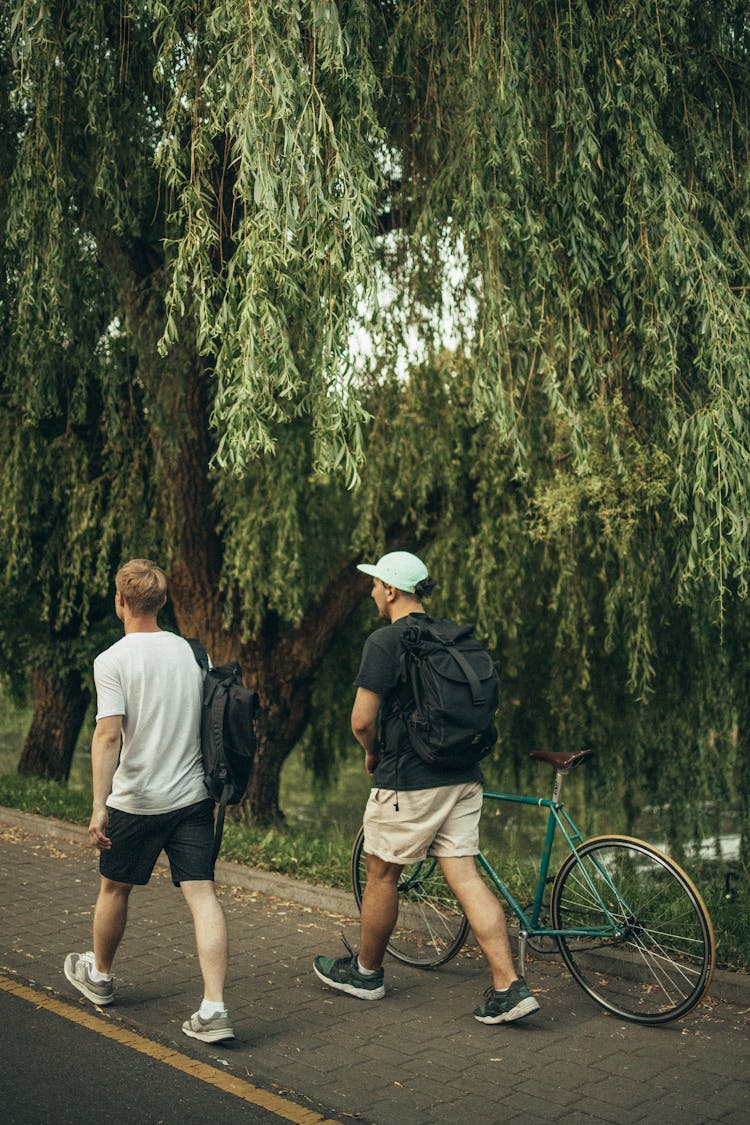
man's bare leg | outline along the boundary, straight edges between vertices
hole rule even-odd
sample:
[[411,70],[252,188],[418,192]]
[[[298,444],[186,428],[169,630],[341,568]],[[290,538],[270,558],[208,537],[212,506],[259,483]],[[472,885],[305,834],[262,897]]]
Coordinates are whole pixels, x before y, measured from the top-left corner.
[[132,885],[111,880],[101,875],[99,893],[95,910],[93,926],[93,940],[95,963],[96,968],[99,972],[107,974],[111,973],[112,964],[126,927],[129,901]]
[[489,964],[495,990],[505,990],[517,976],[511,950],[505,913],[500,903],[481,877],[473,856],[461,857],[439,858],[447,882],[466,914],[477,941]]
[[366,860],[366,883],[362,899],[360,937],[359,962],[363,969],[378,970],[382,965],[388,942],[395,927],[398,915],[398,882],[403,865],[388,862],[368,853]]
[[214,882],[209,879],[181,882],[181,890],[193,917],[198,955],[204,986],[204,1000],[217,1003],[223,1002],[228,959],[228,939],[226,921],[223,909],[216,895]]

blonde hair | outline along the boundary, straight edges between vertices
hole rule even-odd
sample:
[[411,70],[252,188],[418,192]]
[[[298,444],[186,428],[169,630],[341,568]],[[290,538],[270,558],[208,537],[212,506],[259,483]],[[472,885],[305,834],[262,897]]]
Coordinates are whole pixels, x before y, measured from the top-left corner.
[[130,610],[136,615],[155,616],[165,603],[167,590],[167,580],[164,572],[156,563],[146,559],[131,559],[118,570],[115,580],[116,589],[124,598]]

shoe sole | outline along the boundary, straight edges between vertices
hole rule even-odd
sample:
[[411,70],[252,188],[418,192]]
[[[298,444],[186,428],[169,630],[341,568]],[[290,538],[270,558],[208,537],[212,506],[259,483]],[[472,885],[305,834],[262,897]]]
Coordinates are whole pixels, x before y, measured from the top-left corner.
[[475,1014],[475,1019],[480,1022],[487,1024],[497,1024],[509,1022],[513,1022],[517,1020],[534,1014],[539,1011],[539,1003],[532,997],[528,997],[522,1000],[509,1011],[496,1016],[484,1016]]
[[67,961],[64,966],[64,973],[68,981],[87,999],[96,1006],[105,1007],[111,1004],[115,998],[111,995],[107,997],[102,997],[89,990],[85,983],[76,978],[73,973],[69,970]]
[[385,986],[382,984],[373,989],[363,989],[347,983],[334,981],[320,972],[315,964],[313,964],[313,969],[320,981],[334,989],[356,997],[363,1000],[378,1000],[383,998],[385,994]]
[[229,1029],[197,1032],[183,1026],[182,1031],[187,1036],[203,1042],[211,1043],[235,1039],[234,1031]]

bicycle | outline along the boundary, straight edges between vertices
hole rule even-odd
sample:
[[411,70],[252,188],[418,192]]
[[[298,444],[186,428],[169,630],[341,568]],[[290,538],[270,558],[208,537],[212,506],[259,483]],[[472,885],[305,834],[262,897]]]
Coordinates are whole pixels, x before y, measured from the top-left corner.
[[[527,945],[540,954],[556,947],[574,980],[598,1005],[622,1018],[645,1024],[663,1024],[683,1016],[697,1004],[708,989],[715,961],[715,941],[710,917],[698,890],[678,864],[648,843],[628,836],[604,835],[586,840],[560,801],[564,777],[592,757],[593,752],[533,752],[530,757],[550,764],[556,770],[552,799],[485,791],[484,799],[548,809],[547,822],[533,901],[529,907],[522,907],[482,852],[477,855],[478,864],[519,921],[519,969],[525,975]],[[453,959],[466,941],[470,924],[445,881],[438,860],[432,857],[404,868],[399,881],[399,919],[387,949],[398,961],[422,969],[433,969]],[[359,831],[352,851],[352,881],[358,909],[366,881],[363,829]],[[554,878],[549,876],[552,847],[559,831],[569,850]],[[548,903],[545,897],[550,883],[552,887]]]

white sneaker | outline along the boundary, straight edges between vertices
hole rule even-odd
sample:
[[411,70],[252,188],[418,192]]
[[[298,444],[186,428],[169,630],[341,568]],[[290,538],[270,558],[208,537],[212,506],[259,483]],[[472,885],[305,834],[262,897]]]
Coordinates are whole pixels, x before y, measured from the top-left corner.
[[95,961],[93,951],[80,954],[72,953],[67,955],[64,964],[64,973],[69,982],[90,1001],[97,1006],[106,1006],[112,1003],[114,998],[113,980],[103,981],[96,981],[91,978],[91,970],[95,968]]
[[199,1012],[194,1013],[182,1026],[182,1031],[188,1036],[206,1042],[212,1043],[235,1038],[235,1034],[227,1011],[225,1010],[206,1019],[200,1016]]

